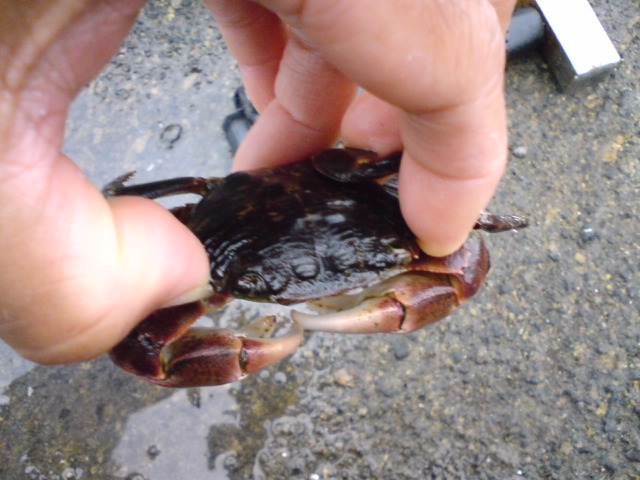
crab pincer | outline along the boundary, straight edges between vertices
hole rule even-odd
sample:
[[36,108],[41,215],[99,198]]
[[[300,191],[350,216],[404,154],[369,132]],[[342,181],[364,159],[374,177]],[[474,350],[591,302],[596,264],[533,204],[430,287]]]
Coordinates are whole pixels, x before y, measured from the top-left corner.
[[358,293],[342,295],[309,303],[322,311],[336,311],[317,315],[294,311],[291,316],[307,330],[342,333],[385,333],[392,332],[405,333],[414,331],[445,317],[478,291],[489,269],[489,255],[482,236],[474,231],[460,249],[447,257],[438,258],[422,255],[416,260],[407,265],[406,272],[393,276]]
[[303,340],[303,330],[296,321],[287,335],[276,338],[266,338],[274,330],[276,323],[274,316],[261,317],[238,331],[226,329],[194,327],[190,325],[208,309],[203,301],[157,310],[136,327],[110,353],[112,360],[125,371],[141,377],[155,384],[170,387],[191,387],[226,384],[243,378],[249,374],[278,362],[295,351]]

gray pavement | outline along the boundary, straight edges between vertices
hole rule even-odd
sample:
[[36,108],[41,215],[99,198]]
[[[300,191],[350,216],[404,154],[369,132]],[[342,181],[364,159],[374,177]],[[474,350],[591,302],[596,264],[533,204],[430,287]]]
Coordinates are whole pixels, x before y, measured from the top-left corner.
[[[494,266],[482,293],[438,325],[409,335],[347,336],[314,333],[291,359],[231,386],[172,391],[152,386],[119,371],[106,357],[79,365],[48,367],[32,365],[0,343],[0,479],[310,479],[640,479],[640,201],[640,5],[637,0],[591,1],[624,60],[620,68],[603,83],[576,94],[560,94],[540,55],[511,63],[507,81],[512,155],[507,173],[491,207],[496,212],[528,214],[533,224],[526,230],[489,237]],[[232,93],[239,84],[239,75],[208,15],[196,1],[151,1],[117,56],[73,105],[65,149],[98,186],[124,172],[136,169],[140,181],[184,175],[221,175],[229,170],[231,159],[220,127],[224,116],[232,111]],[[258,313],[255,306],[244,304],[227,308],[215,321],[233,325]]]

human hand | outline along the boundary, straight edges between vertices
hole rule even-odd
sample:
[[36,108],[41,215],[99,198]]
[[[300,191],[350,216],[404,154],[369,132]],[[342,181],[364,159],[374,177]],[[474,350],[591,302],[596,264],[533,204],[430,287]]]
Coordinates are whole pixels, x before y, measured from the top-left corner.
[[[439,255],[449,254],[463,243],[478,216],[489,201],[503,173],[507,152],[507,134],[503,87],[505,48],[504,34],[516,0],[450,1],[400,0],[396,1],[328,0],[202,0],[213,13],[234,56],[238,60],[247,91],[261,115],[241,145],[236,156],[236,168],[242,169],[294,161],[333,144],[340,131],[347,145],[374,150],[382,154],[404,149],[399,179],[402,212],[427,253]],[[356,83],[367,90],[352,102]]]
[[27,358],[44,363],[70,362],[94,357],[110,349],[145,316],[169,300],[197,290],[208,282],[208,262],[203,248],[197,239],[162,207],[140,198],[115,198],[107,201],[71,161],[60,152],[68,106],[79,89],[91,80],[115,52],[144,2],[140,0],[49,0],[0,0],[0,191],[0,337]]
[[[67,108],[75,93],[97,73],[116,49],[143,2],[139,0],[52,2],[0,0],[0,169],[0,336],[27,358],[48,364],[89,359],[109,349],[143,317],[170,299],[195,292],[207,282],[207,257],[198,241],[165,210],[143,199],[117,198],[107,201],[60,151]],[[438,224],[432,232],[421,236],[432,253],[452,248],[458,231],[467,229],[463,212],[473,210],[472,221],[492,192],[504,162],[504,110],[501,93],[501,38],[495,14],[485,4],[476,22],[461,10],[464,20],[490,35],[478,44],[458,30],[430,35],[429,40],[455,38],[454,47],[431,51],[424,46],[412,51],[411,35],[426,27],[407,11],[413,4],[384,3],[390,8],[365,9],[383,28],[378,33],[360,19],[354,2],[321,5],[299,17],[295,10],[281,11],[292,29],[287,33],[277,16],[246,1],[206,1],[218,16],[239,59],[252,97],[264,115],[239,152],[238,167],[248,167],[292,160],[331,144],[354,92],[353,79],[386,102],[364,93],[350,108],[343,122],[343,134],[348,143],[384,152],[405,147],[401,184],[404,211],[415,232],[430,231],[428,221],[442,219],[442,209],[427,202],[417,214],[411,204],[422,196],[421,186],[429,187],[431,200],[465,184],[465,191],[448,198],[447,229]],[[461,44],[487,54],[486,63],[461,56]],[[476,76],[448,77],[441,72],[473,71]],[[450,1],[433,14],[440,22],[449,9]],[[409,67],[398,60],[398,52],[409,52]],[[406,29],[387,29],[395,17]],[[499,17],[505,25],[510,11],[508,4]],[[423,72],[423,66],[438,63],[439,68]],[[373,35],[376,49],[371,49],[366,35]],[[333,16],[339,6],[343,9],[334,23]],[[292,3],[280,3],[280,9],[291,8]],[[448,158],[447,165],[440,165],[437,158]],[[250,39],[262,39],[263,49]],[[455,176],[458,167],[469,170]],[[273,41],[263,42],[267,33]]]

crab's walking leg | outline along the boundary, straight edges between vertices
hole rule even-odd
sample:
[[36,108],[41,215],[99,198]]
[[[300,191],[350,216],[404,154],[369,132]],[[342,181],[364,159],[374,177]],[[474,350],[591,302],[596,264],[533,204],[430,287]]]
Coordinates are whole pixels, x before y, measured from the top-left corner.
[[287,335],[272,339],[262,337],[270,333],[275,322],[272,317],[259,319],[241,331],[209,328],[190,328],[191,324],[207,310],[206,304],[201,301],[164,309],[153,313],[140,324],[119,344],[110,353],[112,360],[124,370],[159,385],[171,387],[185,387],[219,385],[232,382],[242,378],[247,374],[278,362],[295,351],[303,339],[303,331],[296,322]]
[[117,178],[105,186],[102,190],[103,195],[107,197],[122,196],[126,195],[139,196],[150,199],[155,199],[169,196],[189,193],[202,196],[206,195],[221,179],[214,177],[210,178],[196,177],[181,177],[134,185],[124,185],[134,174],[134,172],[130,172]]
[[524,217],[516,215],[500,215],[494,214],[484,211],[480,215],[473,228],[493,233],[514,230],[525,228],[529,225],[528,219]]

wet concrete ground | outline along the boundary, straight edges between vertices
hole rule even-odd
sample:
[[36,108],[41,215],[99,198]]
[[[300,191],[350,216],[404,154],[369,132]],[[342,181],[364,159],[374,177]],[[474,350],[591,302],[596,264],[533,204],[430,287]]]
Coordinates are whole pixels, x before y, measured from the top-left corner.
[[[640,478],[640,239],[640,141],[640,6],[636,0],[591,1],[625,61],[606,82],[577,94],[560,94],[542,60],[538,55],[510,64],[508,82],[512,159],[491,210],[530,215],[530,229],[490,237],[494,266],[482,293],[439,325],[405,336],[345,336],[314,333],[291,359],[254,377],[229,386],[174,391],[152,386],[119,372],[106,358],[78,365],[45,368],[24,361],[0,343],[0,479],[308,479],[473,479],[552,478],[609,479]],[[232,108],[232,92],[239,84],[238,74],[211,19],[197,1],[151,1],[117,56],[74,104],[65,149],[99,186],[125,171],[137,169],[139,181],[183,175],[219,175],[228,171],[231,159],[219,125]],[[258,314],[252,305],[229,308],[216,320],[225,324]]]

